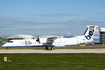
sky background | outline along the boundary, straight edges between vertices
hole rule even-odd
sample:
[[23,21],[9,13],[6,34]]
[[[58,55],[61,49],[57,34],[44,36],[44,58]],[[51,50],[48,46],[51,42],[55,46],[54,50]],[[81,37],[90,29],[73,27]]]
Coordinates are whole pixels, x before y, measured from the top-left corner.
[[8,37],[17,34],[23,34],[36,36],[45,35],[64,35],[68,34],[75,35],[81,35],[85,32],[87,24],[88,25],[97,25],[98,27],[96,31],[96,35],[100,35],[98,33],[100,27],[105,27],[105,0],[0,0],[0,37]]

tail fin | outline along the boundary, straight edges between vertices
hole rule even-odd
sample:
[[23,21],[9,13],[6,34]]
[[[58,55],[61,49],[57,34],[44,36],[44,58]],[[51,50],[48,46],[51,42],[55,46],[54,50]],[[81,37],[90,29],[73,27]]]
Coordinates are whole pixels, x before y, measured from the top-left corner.
[[91,40],[93,37],[97,26],[87,26],[87,28],[84,34],[86,39],[89,40]]

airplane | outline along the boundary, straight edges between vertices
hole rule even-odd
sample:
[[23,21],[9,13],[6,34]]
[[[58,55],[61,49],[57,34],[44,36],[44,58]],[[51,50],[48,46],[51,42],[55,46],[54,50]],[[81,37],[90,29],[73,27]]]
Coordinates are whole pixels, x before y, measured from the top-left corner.
[[93,41],[93,37],[95,33],[96,27],[98,26],[89,25],[91,26],[87,26],[87,28],[85,32],[82,36],[78,36],[70,38],[60,38],[56,37],[46,38],[40,38],[32,39],[18,40],[11,40],[3,45],[2,47],[8,47],[6,48],[13,47],[45,47],[46,50],[48,50],[48,47],[51,47],[51,50],[55,49],[52,47],[63,47],[75,45],[86,43]]

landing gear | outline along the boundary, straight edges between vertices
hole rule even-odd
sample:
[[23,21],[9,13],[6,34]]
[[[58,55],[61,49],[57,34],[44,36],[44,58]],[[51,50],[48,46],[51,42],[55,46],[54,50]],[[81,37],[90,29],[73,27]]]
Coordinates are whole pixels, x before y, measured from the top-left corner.
[[[52,48],[51,46],[51,50],[54,50],[53,46]],[[46,50],[48,50],[48,47],[45,47]]]
[[53,46],[52,48],[51,46],[51,50],[54,50]]
[[44,48],[47,50],[48,50],[48,47]]
[[7,48],[8,50],[8,47]]

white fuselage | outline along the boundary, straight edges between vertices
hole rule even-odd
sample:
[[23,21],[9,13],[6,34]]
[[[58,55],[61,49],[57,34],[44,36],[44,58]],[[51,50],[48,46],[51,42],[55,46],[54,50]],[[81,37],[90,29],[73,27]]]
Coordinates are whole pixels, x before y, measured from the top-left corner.
[[54,46],[58,46],[62,47],[67,46],[76,45],[84,43],[87,43],[93,41],[93,37],[97,26],[87,26],[87,28],[84,34],[85,35],[79,36],[78,36],[70,38],[55,38],[57,37],[53,38],[39,38],[41,39],[37,38],[39,39],[34,39],[20,40],[12,40],[9,42],[3,45],[2,47],[36,47],[45,46],[43,47],[48,46],[52,46],[50,47]]
[[47,40],[47,38],[43,38],[39,40],[41,41],[40,42],[36,41],[38,39],[32,39],[20,40],[9,40],[11,41],[6,43],[1,47],[34,47],[43,46],[44,42],[45,44]]
[[[89,42],[91,42],[87,40],[84,36],[83,34],[83,36],[79,36],[71,38],[59,38],[54,41],[52,45],[55,46],[63,46],[61,47],[65,46],[69,46],[81,44]],[[91,41],[92,41],[92,40],[91,39]]]
[[[51,42],[46,40],[48,39],[46,38],[42,38],[41,37],[40,42],[36,41],[38,39],[33,39],[19,40],[12,40],[9,42],[3,45],[3,47],[40,47],[45,46],[43,45],[47,43],[48,44]],[[81,36],[78,36],[70,38],[58,38],[53,41],[52,46],[56,47],[60,47],[69,46],[76,45],[84,43],[91,42],[87,40],[84,36],[85,35]]]

